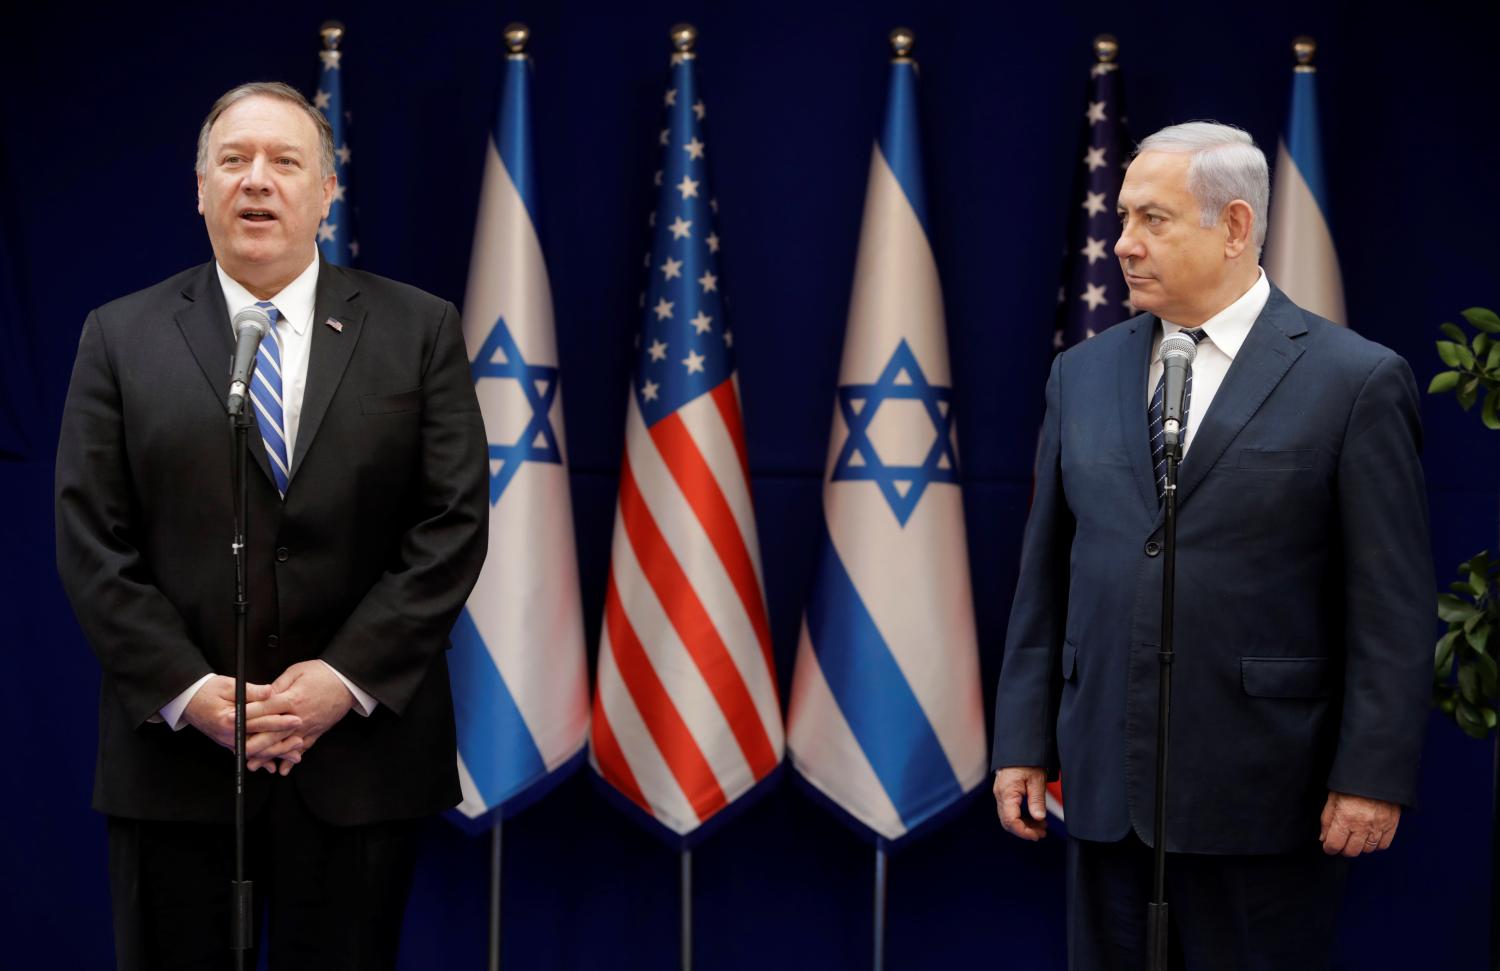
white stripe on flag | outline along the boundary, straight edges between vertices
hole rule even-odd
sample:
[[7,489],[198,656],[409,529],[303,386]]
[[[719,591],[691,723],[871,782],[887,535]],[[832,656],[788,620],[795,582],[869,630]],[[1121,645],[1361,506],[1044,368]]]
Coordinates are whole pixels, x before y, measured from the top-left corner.
[[599,701],[631,772],[643,791],[657,819],[676,833],[687,833],[699,825],[697,814],[682,792],[651,736],[623,681],[615,662],[606,625],[602,633],[597,670]]
[[[808,782],[868,827],[890,838],[905,834],[905,825],[844,718],[819,666],[804,622],[801,630],[790,707],[788,747],[793,764]],[[834,766],[839,767],[836,772],[825,771]]]
[[[683,495],[653,443],[632,394],[628,413],[626,445],[632,470],[645,503],[677,561],[682,568],[736,666],[737,675],[747,685],[761,720],[775,747],[781,747],[781,721],[779,707],[756,632],[729,575],[696,514]],[[733,443],[725,437],[719,441],[692,436],[702,455],[733,453]],[[705,396],[692,403],[715,407]],[[664,628],[637,627],[644,637],[645,631]],[[749,546],[755,546],[752,530]],[[726,796],[734,798],[726,786]],[[626,591],[621,583],[622,599]]]
[[730,726],[713,694],[669,620],[640,566],[617,517],[611,564],[615,584],[630,625],[636,632],[652,667],[660,676],[664,689],[707,760],[720,787],[729,798],[746,791],[754,784],[753,773],[736,744]]

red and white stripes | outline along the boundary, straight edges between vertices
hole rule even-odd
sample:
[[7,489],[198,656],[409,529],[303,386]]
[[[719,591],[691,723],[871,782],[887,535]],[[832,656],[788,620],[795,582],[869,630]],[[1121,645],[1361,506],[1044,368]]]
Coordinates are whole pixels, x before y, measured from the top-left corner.
[[594,766],[613,786],[676,833],[688,834],[771,772],[782,759],[784,742],[736,384],[732,377],[648,427],[631,393],[597,675],[592,754]]

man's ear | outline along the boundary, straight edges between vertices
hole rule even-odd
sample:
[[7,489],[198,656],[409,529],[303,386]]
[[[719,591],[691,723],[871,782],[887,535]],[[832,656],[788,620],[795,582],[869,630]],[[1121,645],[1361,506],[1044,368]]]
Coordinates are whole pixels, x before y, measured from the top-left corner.
[[1252,246],[1255,217],[1254,211],[1248,203],[1240,198],[1227,203],[1222,213],[1222,221],[1225,231],[1225,256],[1232,259],[1237,258]]
[[337,182],[337,174],[331,174],[324,179],[323,186],[323,196],[322,219],[326,221],[330,211]]
[[204,175],[200,173],[196,175],[197,195],[197,211],[200,215],[204,214]]

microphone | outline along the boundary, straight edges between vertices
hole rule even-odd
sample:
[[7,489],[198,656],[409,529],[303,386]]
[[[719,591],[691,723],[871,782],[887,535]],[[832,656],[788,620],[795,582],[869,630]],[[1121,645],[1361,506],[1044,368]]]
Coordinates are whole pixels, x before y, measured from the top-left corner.
[[230,416],[237,417],[242,413],[252,377],[259,345],[269,331],[271,324],[268,314],[259,307],[251,306],[239,311],[233,318],[232,325],[236,340],[236,349],[231,371],[227,408]]
[[1197,343],[1185,333],[1177,332],[1165,337],[1160,346],[1160,359],[1164,366],[1163,405],[1163,424],[1166,446],[1173,449],[1181,445],[1181,436],[1185,387],[1197,349]]

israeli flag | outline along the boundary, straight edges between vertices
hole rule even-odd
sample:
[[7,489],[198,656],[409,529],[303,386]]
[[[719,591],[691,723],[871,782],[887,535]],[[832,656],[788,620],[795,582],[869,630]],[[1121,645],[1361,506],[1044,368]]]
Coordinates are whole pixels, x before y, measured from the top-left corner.
[[1341,275],[1329,224],[1327,183],[1322,160],[1316,92],[1316,69],[1309,63],[1299,64],[1294,70],[1289,117],[1284,137],[1279,141],[1264,261],[1265,273],[1298,305],[1337,323],[1347,324]]
[[477,584],[454,630],[449,662],[457,725],[463,816],[475,820],[498,809],[504,815],[541,794],[562,775],[557,770],[577,764],[588,734],[589,695],[568,476],[565,461],[559,369],[549,280],[536,228],[537,197],[530,104],[530,60],[523,52],[508,55],[496,126],[488,141],[464,313],[464,335],[489,443],[491,505],[488,555]]
[[800,637],[789,710],[788,745],[795,768],[813,787],[883,840],[893,842],[936,815],[987,778],[987,766],[975,626],[957,456],[950,368],[940,281],[928,237],[929,225],[917,131],[917,66],[907,57],[892,60],[886,122],[874,148],[831,434],[823,498],[825,527]]

